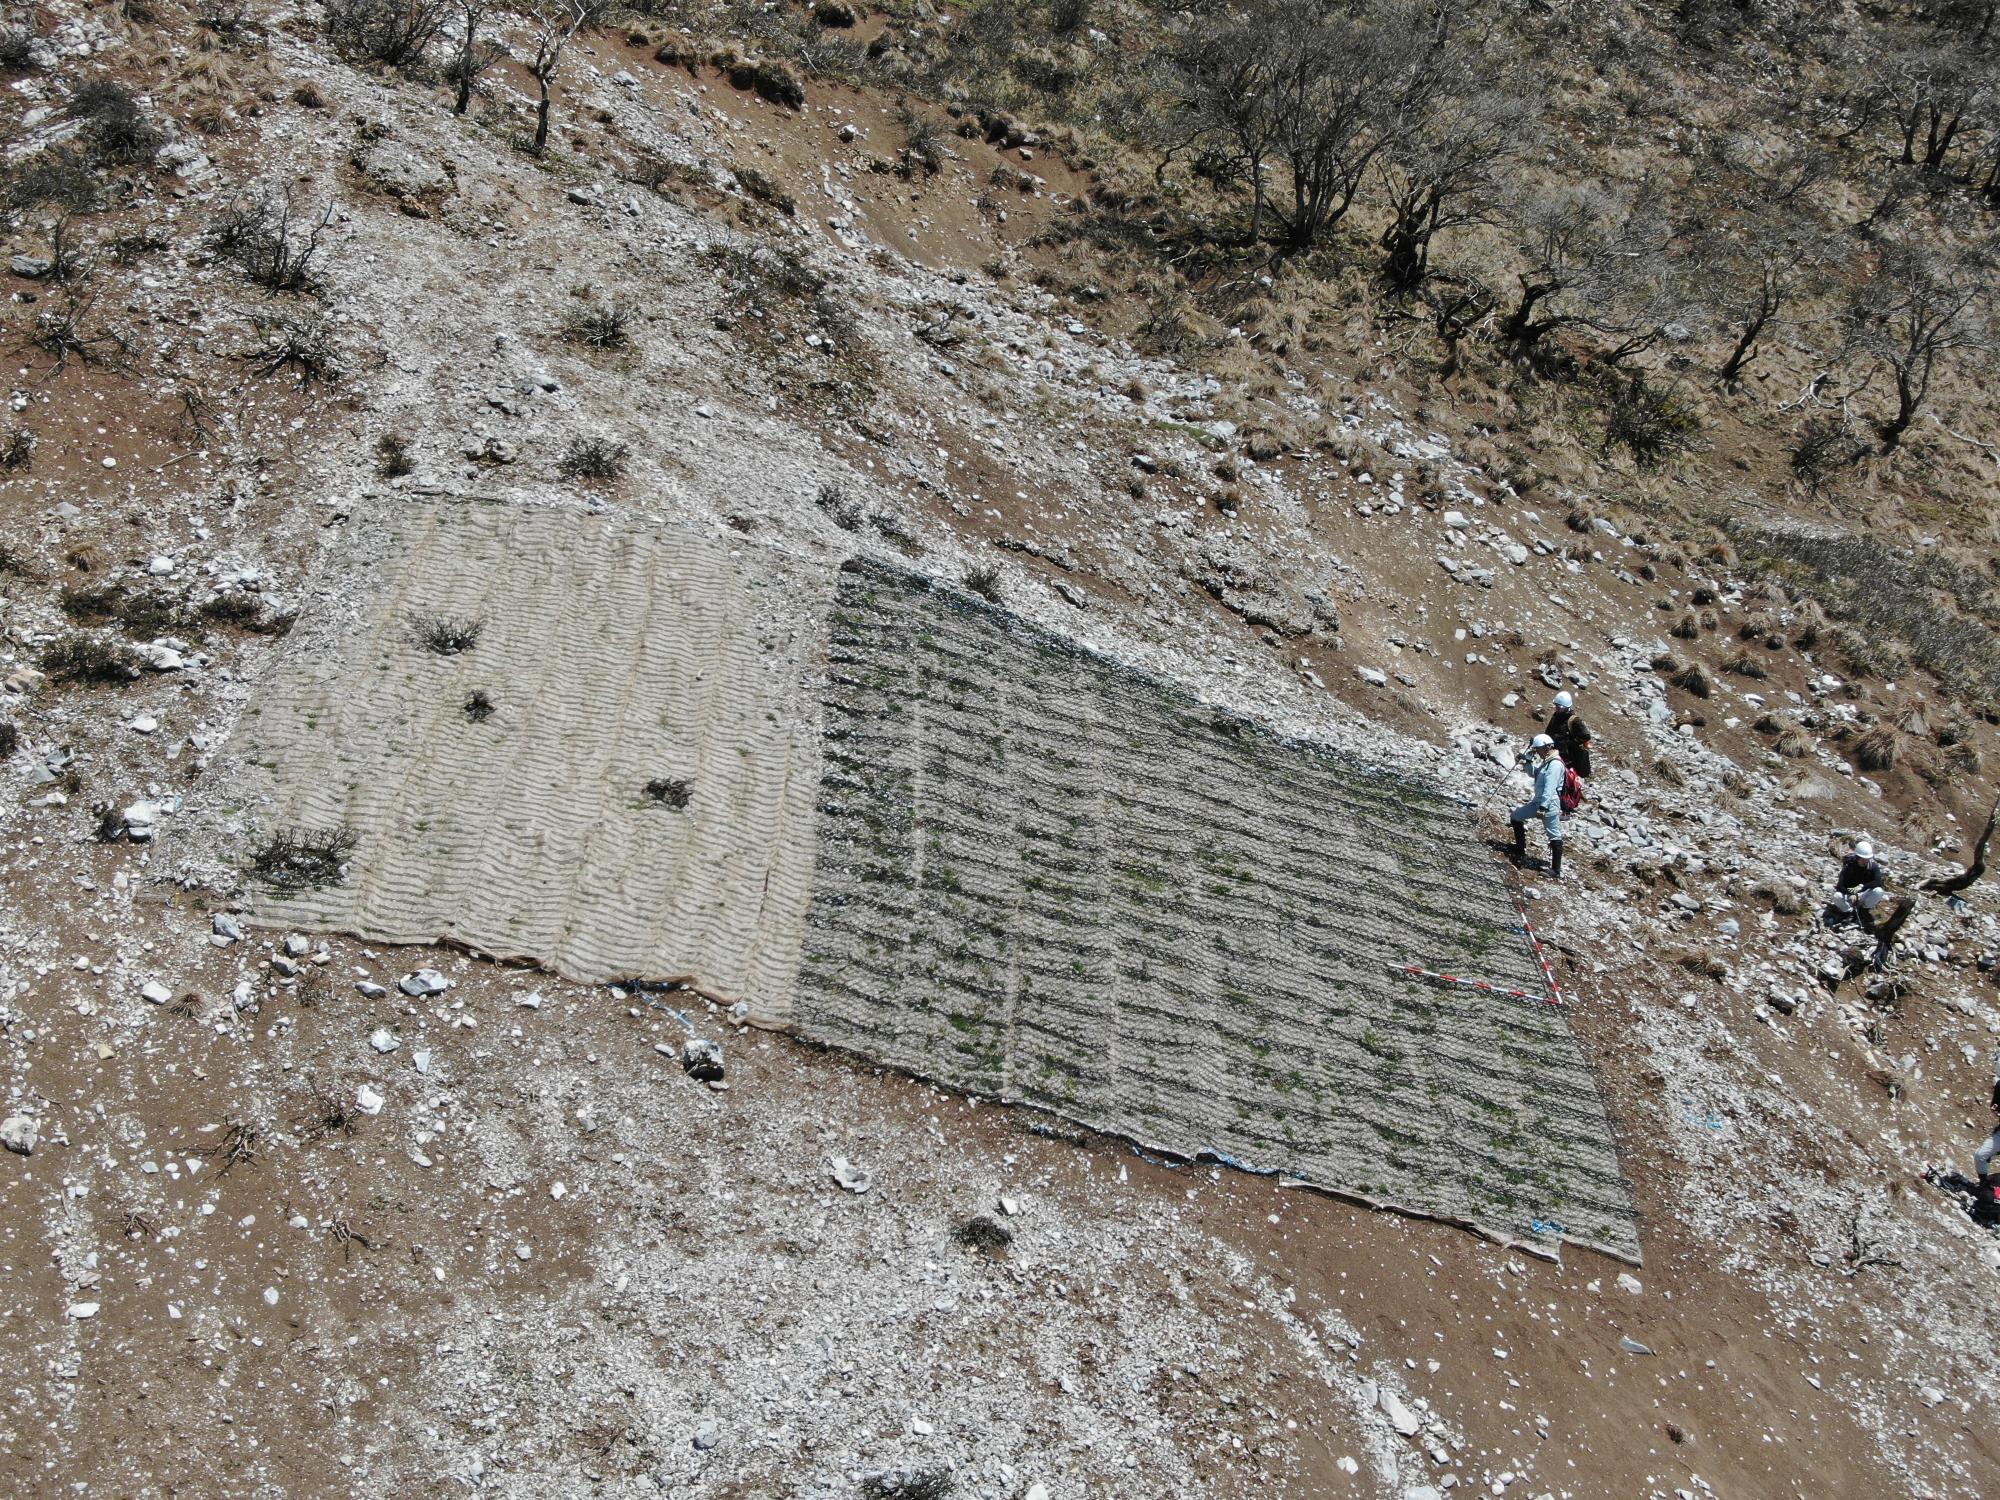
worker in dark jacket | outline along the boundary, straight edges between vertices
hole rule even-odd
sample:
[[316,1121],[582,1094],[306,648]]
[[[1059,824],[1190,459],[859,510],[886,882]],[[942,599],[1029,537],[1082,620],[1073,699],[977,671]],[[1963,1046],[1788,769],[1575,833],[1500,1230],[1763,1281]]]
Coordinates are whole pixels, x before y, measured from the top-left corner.
[[1836,918],[1852,917],[1865,931],[1874,929],[1874,911],[1886,898],[1886,877],[1869,841],[1857,841],[1843,862],[1836,880],[1835,891],[1829,908]]
[[1544,730],[1554,742],[1564,764],[1575,770],[1580,778],[1589,778],[1591,774],[1591,733],[1585,721],[1574,712],[1572,695],[1567,690],[1557,693],[1554,702],[1554,710]]

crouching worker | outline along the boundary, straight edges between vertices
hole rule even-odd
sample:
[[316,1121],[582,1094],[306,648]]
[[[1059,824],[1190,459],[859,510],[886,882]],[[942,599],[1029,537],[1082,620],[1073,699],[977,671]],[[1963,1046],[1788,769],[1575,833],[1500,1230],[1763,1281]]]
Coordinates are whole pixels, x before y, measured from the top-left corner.
[[[1961,1177],[1957,1172],[1935,1167],[1926,1173],[1926,1178],[1935,1186],[1958,1199],[1967,1209],[1975,1223],[1992,1228],[2000,1228],[2000,1128],[1996,1128],[1984,1143],[1972,1152],[1974,1171],[1972,1179]],[[2000,1119],[2000,1081],[1995,1081],[1990,1102],[1994,1115]]]
[[1868,841],[1864,840],[1856,843],[1843,862],[1835,884],[1835,893],[1829,902],[1825,916],[1826,926],[1836,926],[1853,919],[1867,932],[1875,929],[1874,912],[1886,898],[1885,874]]
[[1540,816],[1547,835],[1550,853],[1549,874],[1552,879],[1562,879],[1563,839],[1561,795],[1564,783],[1565,767],[1552,738],[1546,734],[1537,734],[1530,743],[1528,752],[1529,770],[1534,779],[1534,791],[1529,801],[1510,813],[1514,843],[1513,856],[1517,865],[1525,862],[1527,822],[1531,819]]

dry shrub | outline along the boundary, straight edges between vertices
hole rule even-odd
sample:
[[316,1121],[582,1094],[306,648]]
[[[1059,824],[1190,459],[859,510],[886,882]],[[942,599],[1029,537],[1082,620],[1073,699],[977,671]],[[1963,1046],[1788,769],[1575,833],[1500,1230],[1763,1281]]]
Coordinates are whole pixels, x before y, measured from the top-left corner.
[[1798,889],[1788,881],[1774,876],[1760,881],[1752,889],[1752,895],[1769,901],[1772,912],[1780,916],[1797,915],[1804,907],[1804,902]]
[[1723,670],[1732,674],[1759,680],[1766,678],[1769,674],[1762,661],[1747,650],[1741,650],[1723,664]]
[[1665,785],[1678,788],[1685,786],[1685,777],[1675,762],[1664,758],[1655,759],[1652,768],[1652,772],[1656,780]]
[[1688,610],[1680,616],[1670,630],[1670,634],[1676,638],[1690,640],[1698,638],[1701,633],[1699,619],[1694,610]]
[[1860,735],[1853,744],[1853,757],[1857,766],[1864,770],[1874,772],[1893,770],[1906,753],[1909,737],[1893,725],[1879,724]]
[[1774,751],[1784,757],[1794,759],[1804,758],[1813,750],[1813,740],[1807,732],[1798,726],[1791,726],[1784,729],[1778,736],[1773,745]]
[[1689,664],[1673,674],[1669,679],[1672,685],[1694,696],[1705,699],[1713,695],[1715,680],[1700,662]]
[[1774,714],[1767,712],[1760,716],[1752,725],[1753,731],[1761,734],[1774,735],[1781,733],[1785,727],[1784,722]]
[[1792,640],[1793,645],[1802,650],[1810,650],[1815,646],[1827,623],[1827,618],[1821,606],[1815,601],[1808,599],[1801,604],[1798,610],[1798,620]]

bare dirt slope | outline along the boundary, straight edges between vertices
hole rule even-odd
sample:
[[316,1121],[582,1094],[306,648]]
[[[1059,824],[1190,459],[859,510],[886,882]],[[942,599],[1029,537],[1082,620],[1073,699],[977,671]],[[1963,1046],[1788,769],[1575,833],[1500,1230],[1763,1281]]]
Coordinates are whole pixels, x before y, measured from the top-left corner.
[[[332,62],[307,16],[273,12],[219,134],[170,136],[108,215],[88,301],[20,275],[7,281],[12,421],[35,435],[31,462],[0,477],[5,716],[19,731],[0,778],[0,1007],[9,1116],[33,1123],[33,1154],[0,1157],[0,1487],[18,1493],[911,1495],[927,1474],[964,1496],[1291,1495],[1978,1496],[1996,1471],[1991,1305],[2000,1248],[1919,1175],[1970,1148],[2000,1031],[1993,887],[1919,905],[1884,985],[1812,919],[1841,838],[1869,833],[1906,886],[1956,864],[1992,785],[1859,768],[1841,732],[1933,696],[1932,684],[1856,679],[1811,646],[1793,601],[1576,490],[1534,491],[1397,381],[1284,383],[1251,423],[1210,373],[1139,354],[1032,280],[1033,235],[1084,185],[1063,165],[1012,154],[1007,221],[971,205],[1001,156],[971,140],[934,180],[869,170],[886,102],[817,89],[795,113],[595,33],[575,59],[553,154],[520,155],[517,79],[461,120],[440,93]],[[738,1026],[692,996],[570,984],[447,949],[369,950],[350,937],[249,927],[246,864],[271,809],[213,758],[275,670],[286,618],[361,618],[383,584],[351,568],[359,502],[433,488],[682,524],[724,547],[745,534],[827,569],[861,551],[953,578],[988,564],[1010,609],[1265,723],[1424,778],[1497,814],[1521,794],[1511,755],[1559,683],[1580,693],[1602,760],[1572,834],[1576,880],[1521,882],[1606,1099],[1646,1258],[1640,1275],[1572,1247],[1559,1264],[1219,1167],[1169,1161]],[[59,3],[36,19],[55,66],[11,81],[5,109],[15,156],[61,146],[74,82],[190,61],[194,31]],[[250,186],[334,207],[307,297],[252,285],[210,232]],[[66,309],[125,348],[95,363],[38,320]],[[623,348],[564,336],[578,308],[628,309]],[[683,1068],[689,1032],[723,1046],[726,1090]],[[577,439],[627,448],[616,477],[578,478]],[[730,162],[783,178],[795,214],[755,197]],[[1761,677],[1721,670],[1751,617]],[[1761,719],[1801,725],[1805,754],[1780,756]],[[632,183],[641,159],[689,169]],[[111,235],[151,236],[123,264]]]

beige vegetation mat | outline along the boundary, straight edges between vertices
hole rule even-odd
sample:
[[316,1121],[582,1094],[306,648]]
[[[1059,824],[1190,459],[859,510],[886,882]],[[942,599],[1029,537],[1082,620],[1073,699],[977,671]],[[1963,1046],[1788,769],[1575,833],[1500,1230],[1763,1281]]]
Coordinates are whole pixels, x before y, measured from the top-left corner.
[[[370,587],[357,618],[309,620],[248,706],[230,749],[249,785],[250,860],[275,832],[353,831],[346,877],[287,890],[253,878],[253,915],[264,923],[337,929],[389,944],[455,940],[494,955],[531,958],[577,980],[686,977],[711,993],[748,999],[752,1017],[970,1092],[1026,1103],[1185,1157],[1205,1154],[1532,1244],[1566,1239],[1637,1259],[1637,1220],[1593,1077],[1555,1007],[1432,985],[1390,970],[1411,963],[1541,994],[1544,985],[1499,877],[1463,807],[1427,788],[1270,733],[921,576],[866,562],[827,574],[761,548],[729,549],[681,530],[557,509],[398,499],[364,514],[353,547]],[[424,644],[440,624],[477,635],[451,655]],[[648,784],[685,786],[684,808],[647,794]],[[807,700],[824,662],[824,702]]]
[[[357,621],[310,621],[248,705],[230,749],[250,782],[251,854],[275,832],[353,830],[348,879],[287,891],[253,880],[254,917],[265,923],[336,929],[390,944],[455,940],[494,955],[532,957],[575,979],[692,976],[709,991],[748,999],[758,1020],[778,1021],[792,982],[811,872],[813,801],[819,767],[802,657],[818,599],[778,601],[779,592],[827,583],[760,549],[746,565],[718,544],[673,528],[544,507],[394,498],[362,514],[353,541],[367,588]],[[440,655],[419,638],[437,624],[478,631],[464,650]],[[475,692],[493,705],[483,718],[467,710]]]
[[1389,972],[1411,963],[1546,993],[1505,888],[1463,807],[1426,788],[1269,733],[984,605],[902,571],[853,562],[843,571],[832,620],[819,864],[793,1022],[803,1034],[965,1090],[1029,1104],[1182,1156],[1208,1155],[1378,1202],[1461,1221],[1516,1243],[1571,1241],[1637,1260],[1637,1217],[1596,1085],[1559,1009],[1434,985]]

